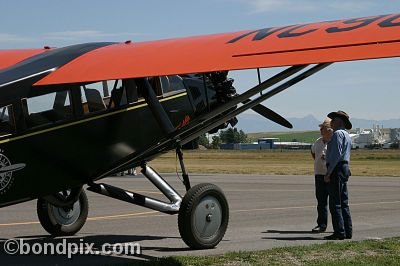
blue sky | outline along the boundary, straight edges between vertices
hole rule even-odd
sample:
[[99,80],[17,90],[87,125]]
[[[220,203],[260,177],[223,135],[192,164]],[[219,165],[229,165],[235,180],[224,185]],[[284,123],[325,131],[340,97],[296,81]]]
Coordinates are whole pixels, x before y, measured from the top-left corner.
[[[394,13],[400,13],[400,1],[384,0],[377,1],[363,0],[319,0],[249,0],[153,1],[116,0],[112,1],[42,0],[30,1],[15,0],[0,2],[1,17],[0,49],[42,47],[46,45],[59,47],[77,43],[97,41],[122,41],[129,40],[138,41],[244,30],[297,23],[304,23]],[[400,77],[398,73],[400,65],[400,58],[341,63],[336,63],[314,76],[265,102],[267,106],[287,117],[301,117],[310,114],[321,120],[331,110],[345,110],[353,117],[371,119],[383,119],[400,118],[399,106],[400,96]],[[241,91],[257,83],[255,71],[240,71],[232,73],[237,88]],[[275,73],[276,69],[262,70],[263,78]]]

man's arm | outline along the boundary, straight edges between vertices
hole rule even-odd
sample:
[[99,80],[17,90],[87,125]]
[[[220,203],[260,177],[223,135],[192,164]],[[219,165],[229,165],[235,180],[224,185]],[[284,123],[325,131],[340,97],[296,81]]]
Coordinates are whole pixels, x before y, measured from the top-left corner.
[[312,144],[310,151],[313,159],[315,160],[315,144],[316,143]]
[[327,168],[327,176],[330,176],[337,164],[340,160],[342,153],[342,139],[341,141],[342,136],[337,133],[334,133],[328,147],[328,154],[327,161],[329,164]]

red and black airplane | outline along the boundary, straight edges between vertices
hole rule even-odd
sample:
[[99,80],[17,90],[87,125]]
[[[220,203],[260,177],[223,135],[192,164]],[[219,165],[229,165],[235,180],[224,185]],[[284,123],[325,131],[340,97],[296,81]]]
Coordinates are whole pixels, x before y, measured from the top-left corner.
[[[59,48],[0,50],[0,207],[36,199],[38,216],[43,228],[53,236],[74,235],[84,224],[88,214],[88,200],[82,188],[86,184],[88,190],[165,213],[178,214],[179,231],[185,243],[192,248],[212,248],[220,242],[227,228],[229,216],[228,203],[222,191],[216,185],[205,183],[191,187],[183,161],[182,148],[194,142],[200,135],[235,123],[237,115],[250,109],[286,127],[292,127],[288,121],[260,103],[319,71],[335,62],[400,56],[400,13],[352,19],[268,28],[258,30],[146,42],[104,43],[88,43]],[[140,166],[143,173],[169,200],[163,201],[111,186],[97,181],[120,171]],[[148,164],[152,159],[169,150],[176,150],[182,170],[183,182],[187,192],[183,197],[154,170]],[[288,68],[239,95],[227,75],[229,70],[267,68],[287,65]]]

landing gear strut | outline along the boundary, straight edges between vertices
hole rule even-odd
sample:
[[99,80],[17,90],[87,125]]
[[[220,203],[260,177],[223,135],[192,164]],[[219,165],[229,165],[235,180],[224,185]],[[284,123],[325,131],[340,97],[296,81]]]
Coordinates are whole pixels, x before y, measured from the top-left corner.
[[205,183],[199,184],[191,187],[188,175],[184,166],[182,150],[178,147],[177,152],[182,170],[183,182],[187,191],[183,199],[176,190],[169,185],[156,171],[145,163],[142,164],[142,174],[152,183],[168,198],[169,202],[163,201],[102,183],[92,183],[88,188],[90,191],[134,204],[169,214],[178,214],[178,223],[179,231],[184,242],[190,247],[194,249],[207,249],[215,247],[222,239],[227,229],[229,218],[229,209],[227,201],[222,191],[216,185]]
[[186,195],[184,196],[179,209],[178,218],[178,226],[180,234],[184,242],[190,247],[194,249],[207,249],[214,248],[222,239],[227,229],[229,218],[229,207],[226,199],[223,193],[216,185],[205,183],[199,184],[191,188],[189,178],[184,165],[182,149],[179,146],[176,150],[179,160],[182,172],[183,182],[187,191]]
[[187,192],[191,187],[189,177],[187,173],[186,169],[184,165],[183,157],[183,153],[180,146],[176,149],[176,151],[180,164],[182,172],[183,180],[185,186]]

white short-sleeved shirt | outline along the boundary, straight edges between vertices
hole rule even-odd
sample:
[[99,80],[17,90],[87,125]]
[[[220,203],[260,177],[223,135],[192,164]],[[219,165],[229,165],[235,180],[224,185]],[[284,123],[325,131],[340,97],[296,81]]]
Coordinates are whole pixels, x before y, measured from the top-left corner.
[[314,166],[314,171],[315,175],[324,175],[327,173],[326,162],[325,158],[327,149],[327,143],[324,143],[323,138],[321,137],[316,140],[316,142],[312,145],[311,149],[311,153],[315,154]]

